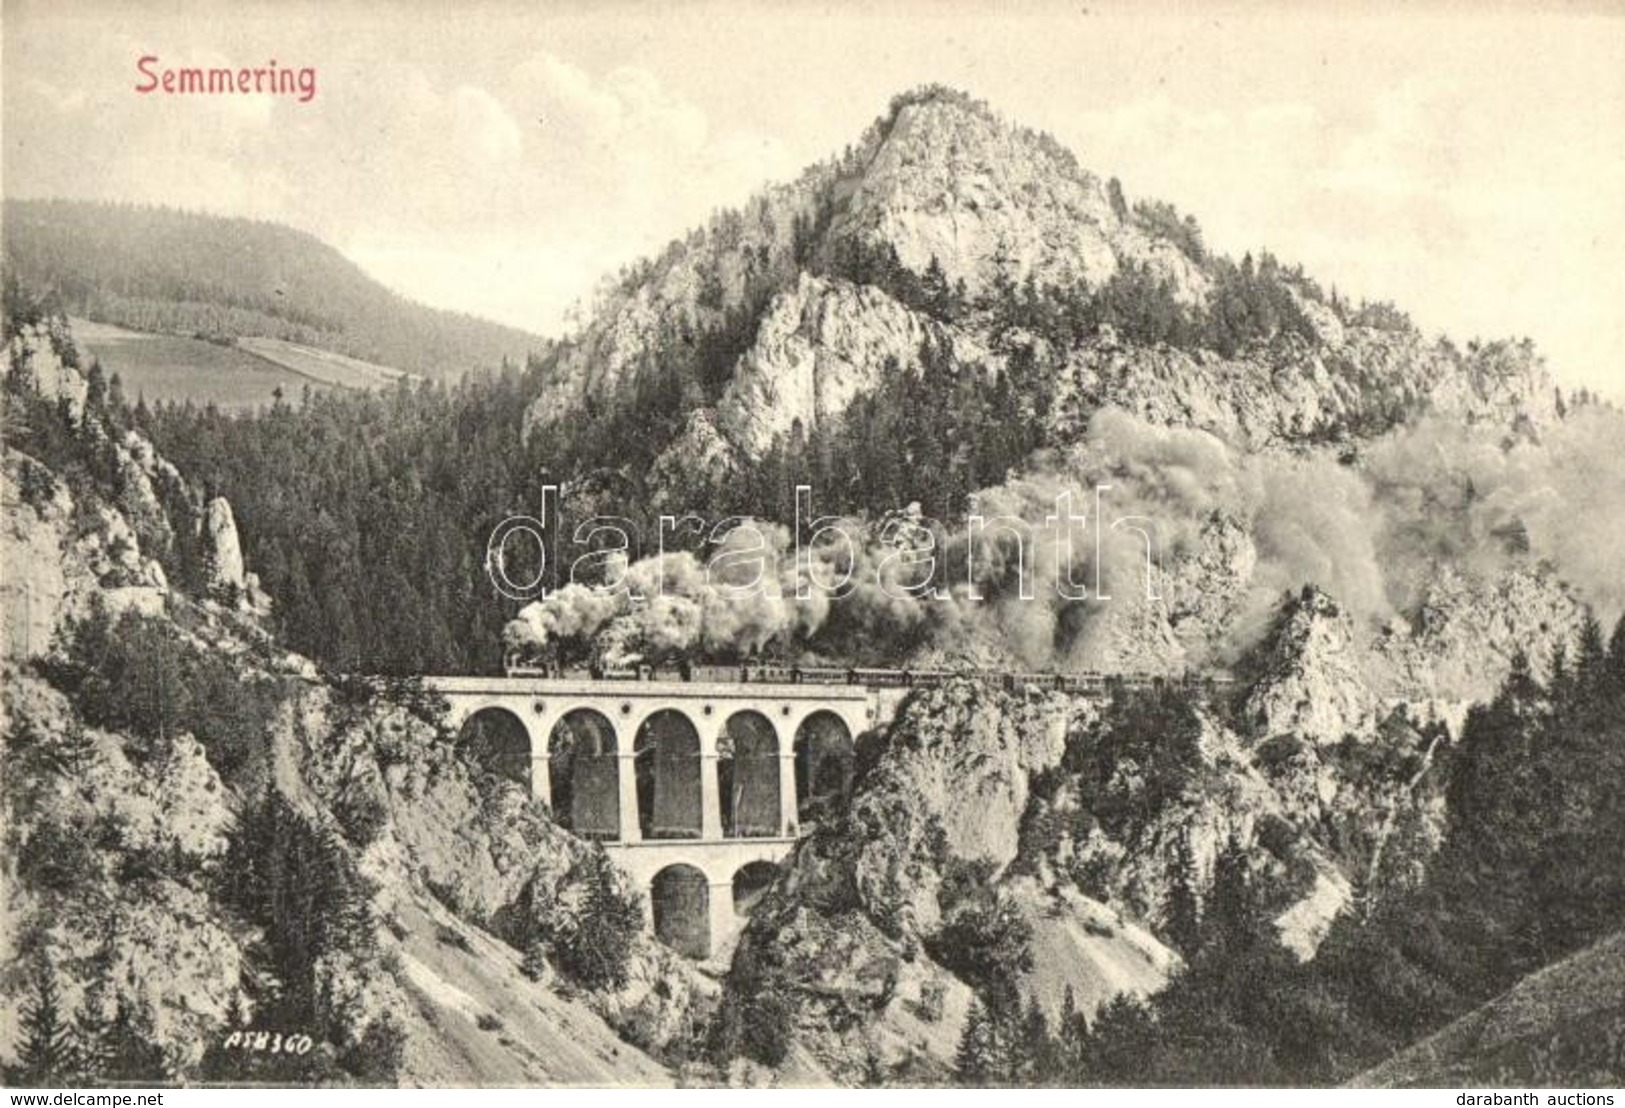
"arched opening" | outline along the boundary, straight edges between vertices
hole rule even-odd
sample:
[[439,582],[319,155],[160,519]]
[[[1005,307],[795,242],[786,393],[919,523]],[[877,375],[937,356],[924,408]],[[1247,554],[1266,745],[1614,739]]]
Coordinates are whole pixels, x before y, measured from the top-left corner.
[[650,715],[638,730],[634,746],[640,828],[644,840],[698,838],[702,835],[701,746],[697,730],[683,713],[672,709],[663,709]]
[[812,714],[798,727],[794,744],[798,819],[801,824],[828,817],[843,808],[849,797],[853,770],[853,739],[845,722],[833,712],[822,710]]
[[727,720],[718,745],[719,792],[722,800],[721,818],[724,835],[728,837],[770,837],[782,834],[780,803],[780,767],[778,737],[771,721],[759,712],[747,710],[736,713]]
[[555,820],[582,838],[613,840],[620,838],[619,763],[615,731],[609,719],[593,709],[577,709],[566,714],[553,728],[549,742],[550,759],[551,805]]
[[472,714],[459,730],[458,742],[465,754],[488,771],[516,782],[527,789],[531,788],[531,748],[529,734],[520,717],[512,711],[499,707],[486,707]]
[[709,897],[710,893],[708,881],[700,870],[686,864],[675,864],[657,872],[651,883],[651,899],[656,937],[670,948],[688,957],[702,959],[710,955]]
[[745,864],[734,875],[732,885],[733,906],[735,915],[742,918],[751,915],[777,875],[778,867],[773,863],[762,861],[754,861]]

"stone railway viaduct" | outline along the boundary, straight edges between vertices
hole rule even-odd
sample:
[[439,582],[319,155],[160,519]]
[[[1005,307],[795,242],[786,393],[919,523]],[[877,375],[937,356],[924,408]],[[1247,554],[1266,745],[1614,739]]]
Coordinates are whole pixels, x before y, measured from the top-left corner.
[[854,739],[879,723],[880,691],[857,685],[591,680],[582,677],[429,677],[424,684],[446,698],[451,722],[490,766],[526,785],[549,804],[555,819],[581,837],[598,840],[647,895],[654,932],[667,944],[690,957],[709,958],[735,933],[805,823],[822,808],[843,802],[851,784]]

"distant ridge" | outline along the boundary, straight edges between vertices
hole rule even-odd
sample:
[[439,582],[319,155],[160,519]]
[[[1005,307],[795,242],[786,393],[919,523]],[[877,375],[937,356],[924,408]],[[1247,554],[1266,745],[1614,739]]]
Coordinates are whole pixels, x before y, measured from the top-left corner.
[[464,314],[426,307],[389,290],[336,250],[310,234],[271,222],[213,216],[158,207],[62,200],[6,200],[4,207],[4,250],[7,271],[39,290],[51,290],[67,313],[136,330],[222,339],[257,337],[296,343],[429,377],[455,379],[467,371],[494,369],[506,359],[517,364],[549,345],[542,337]]

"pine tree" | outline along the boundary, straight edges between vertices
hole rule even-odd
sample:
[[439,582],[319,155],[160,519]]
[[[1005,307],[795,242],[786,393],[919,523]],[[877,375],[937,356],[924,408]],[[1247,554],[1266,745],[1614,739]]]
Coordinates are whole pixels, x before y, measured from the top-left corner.
[[41,967],[34,979],[31,995],[23,1006],[21,1016],[22,1038],[16,1062],[6,1070],[7,1085],[38,1088],[69,1081],[80,1065],[79,1044],[70,1021],[63,1011],[54,970],[48,964]]
[[1212,892],[1203,930],[1203,947],[1212,949],[1227,957],[1238,956],[1253,945],[1259,913],[1246,852],[1238,837],[1232,835],[1215,861]]
[[164,1081],[167,1076],[167,1064],[163,1052],[141,1026],[127,1001],[121,996],[116,1003],[114,1017],[104,1026],[97,1048],[100,1065],[96,1078],[99,1083],[114,1086],[130,1086],[147,1085]]
[[927,312],[939,318],[950,318],[952,309],[950,288],[939,260],[934,254],[920,280],[921,299]]
[[601,845],[595,843],[586,860],[586,892],[579,918],[560,943],[559,951],[565,967],[572,976],[588,988],[618,988],[624,986],[633,938],[642,926],[642,908],[635,894],[623,893],[615,867]]
[[1608,652],[1601,623],[1594,614],[1588,611],[1582,623],[1574,667],[1576,684],[1583,699],[1587,701],[1599,692],[1608,666]]
[[1130,218],[1130,212],[1120,180],[1114,176],[1108,180],[1108,198],[1114,213],[1120,222],[1127,223]]
[[1030,998],[1011,1047],[1014,1055],[1013,1076],[1022,1084],[1033,1086],[1053,1083],[1059,1075],[1058,1051],[1046,1017],[1036,998]]
[[525,977],[533,981],[541,981],[547,976],[548,968],[546,945],[540,940],[535,940],[528,945],[524,953],[521,966],[521,970]]
[[1616,698],[1620,690],[1625,690],[1625,615],[1622,615],[1610,638],[1608,655],[1607,676],[1608,682],[1615,692]]
[[962,1085],[980,1087],[995,1084],[1001,1075],[999,1052],[993,1021],[978,998],[971,1003],[956,1053],[955,1066],[957,1078]]
[[1088,1056],[1089,1042],[1089,1029],[1087,1019],[1078,1009],[1075,995],[1072,985],[1068,984],[1065,989],[1057,1030],[1059,1059],[1065,1084],[1075,1086],[1083,1081]]
[[1188,836],[1182,834],[1168,868],[1168,897],[1164,909],[1164,930],[1172,946],[1188,959],[1195,955],[1202,942],[1200,911],[1195,888],[1197,878],[1195,862]]
[[1561,700],[1569,690],[1570,673],[1566,645],[1560,641],[1554,648],[1549,666],[1548,687],[1554,699]]

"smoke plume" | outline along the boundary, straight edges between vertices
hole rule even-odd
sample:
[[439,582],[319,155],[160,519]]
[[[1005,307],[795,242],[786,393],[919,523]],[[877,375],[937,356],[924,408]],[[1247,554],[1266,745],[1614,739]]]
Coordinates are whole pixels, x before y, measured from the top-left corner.
[[[798,566],[790,531],[766,522],[735,530],[703,560],[684,552],[612,567],[613,589],[571,585],[525,608],[504,634],[510,648],[534,654],[556,644],[593,642],[601,658],[746,657],[767,650],[884,662],[965,660],[1046,668],[1115,668],[1142,653],[1195,665],[1230,658],[1257,639],[1285,594],[1312,583],[1333,596],[1357,621],[1376,622],[1413,608],[1442,564],[1487,576],[1528,561],[1546,561],[1608,620],[1625,606],[1619,555],[1625,514],[1625,415],[1589,406],[1532,436],[1425,420],[1378,439],[1351,465],[1327,450],[1243,453],[1204,431],[1153,425],[1116,409],[1099,412],[1078,445],[1035,457],[1026,472],[976,495],[965,520],[948,526],[901,513],[880,521],[842,520],[843,539],[813,547],[809,567]],[[820,587],[799,598],[797,584],[809,575],[820,584],[848,581],[839,597]],[[935,562],[931,596],[906,591],[922,579],[927,550]]]

